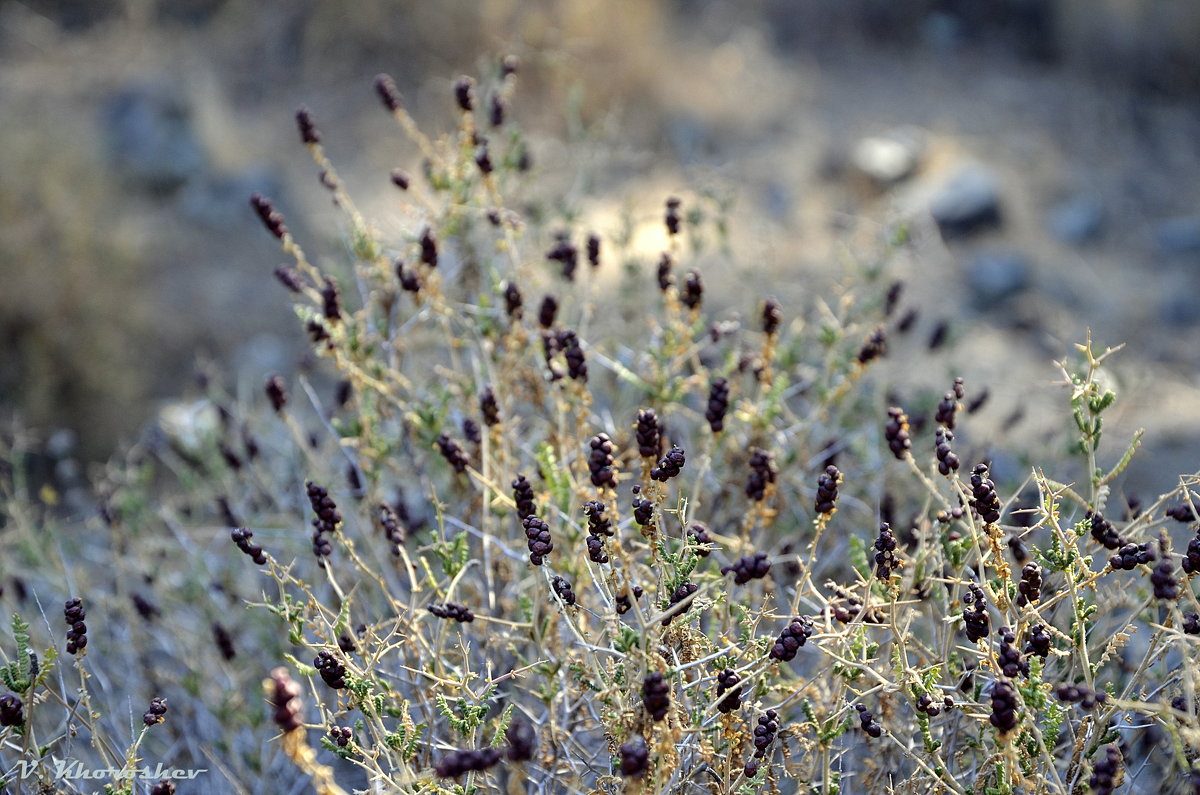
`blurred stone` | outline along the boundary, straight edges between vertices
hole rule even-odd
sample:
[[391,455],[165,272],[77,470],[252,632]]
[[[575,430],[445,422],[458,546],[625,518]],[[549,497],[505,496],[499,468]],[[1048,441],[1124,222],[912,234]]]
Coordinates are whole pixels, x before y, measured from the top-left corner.
[[998,182],[992,172],[981,166],[969,166],[962,169],[944,183],[931,199],[930,212],[945,239],[966,236],[985,228],[999,226],[1001,222],[1000,196]]
[[1030,286],[1032,269],[1028,260],[1023,254],[1010,250],[983,251],[975,256],[967,266],[966,276],[974,304],[981,309],[986,309],[1003,302]]
[[1155,242],[1160,253],[1168,255],[1200,252],[1200,217],[1178,217],[1160,223],[1155,230]]
[[206,174],[189,182],[178,197],[179,208],[184,216],[195,222],[209,227],[227,229],[231,226],[249,222],[257,227],[258,223],[246,209],[248,196],[257,191],[270,196],[279,203],[282,192],[282,180],[275,170],[266,166],[256,166],[237,174]]
[[1081,245],[1095,240],[1100,236],[1104,219],[1103,205],[1096,198],[1089,196],[1078,196],[1060,203],[1051,210],[1047,219],[1048,230],[1060,241],[1073,245]]
[[147,191],[162,194],[175,191],[204,167],[205,156],[191,118],[190,106],[173,87],[165,84],[137,84],[122,88],[101,104],[101,120],[108,157],[113,166],[127,179]]
[[880,186],[889,186],[908,178],[917,168],[921,153],[920,139],[915,131],[898,130],[885,135],[863,138],[856,143],[850,155],[851,164],[859,172]]

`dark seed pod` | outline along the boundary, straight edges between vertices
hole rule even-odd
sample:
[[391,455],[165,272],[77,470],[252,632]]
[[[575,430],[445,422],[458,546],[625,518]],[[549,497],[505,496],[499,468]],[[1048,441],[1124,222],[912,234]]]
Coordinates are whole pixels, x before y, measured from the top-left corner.
[[81,599],[77,597],[65,602],[64,617],[68,627],[66,635],[66,651],[73,655],[85,648],[88,641],[87,634],[87,627],[85,621],[86,615]]
[[766,576],[770,569],[770,563],[766,553],[759,552],[749,556],[742,557],[732,565],[721,568],[721,574],[735,573],[735,585],[742,585],[747,583],[752,579],[760,579]]
[[250,199],[250,203],[269,232],[278,239],[282,240],[288,233],[283,216],[275,209],[271,200],[259,193],[253,193]]
[[644,527],[648,527],[652,525],[654,521],[654,509],[652,501],[638,496],[640,492],[640,486],[635,486],[633,490],[635,496],[632,502],[635,522]]
[[619,746],[620,768],[621,775],[626,778],[641,778],[649,771],[649,752],[644,738],[639,735]]
[[672,276],[673,260],[667,252],[663,252],[658,263],[657,270],[657,280],[660,290],[665,293],[674,282],[674,277]]
[[1159,561],[1152,570],[1151,577],[1155,598],[1164,601],[1177,601],[1180,595],[1179,584],[1170,555],[1170,548],[1169,537],[1164,529],[1160,535],[1159,546]]
[[1149,542],[1141,544],[1128,543],[1121,547],[1116,554],[1109,558],[1109,565],[1112,569],[1130,571],[1135,569],[1140,564],[1149,564],[1155,560],[1155,555]]
[[380,526],[384,533],[385,537],[389,543],[391,552],[394,557],[400,557],[400,548],[406,539],[406,532],[396,512],[389,506],[385,504],[380,504],[377,509],[377,514]]
[[988,478],[988,465],[981,463],[975,467],[970,481],[972,493],[972,506],[986,524],[994,524],[999,522],[1001,513],[1001,505],[997,496],[994,483]]
[[0,697],[0,726],[15,727],[23,726],[25,721],[23,713],[23,702],[18,696],[10,694],[6,694]]
[[433,603],[427,608],[431,614],[440,618],[448,620],[453,620],[460,623],[474,622],[474,614],[467,606],[451,602],[447,602],[443,604]]
[[593,269],[599,267],[600,261],[601,240],[599,236],[594,233],[589,233],[586,240],[586,254],[589,264]]
[[963,379],[959,377],[955,379],[953,390],[946,393],[936,409],[935,420],[946,429],[952,431],[955,425],[955,416],[960,407],[959,401],[964,395]]
[[462,112],[469,112],[473,109],[474,103],[474,82],[472,78],[464,75],[457,78],[454,84],[454,93],[457,105]]
[[342,517],[326,488],[316,485],[310,481],[306,481],[306,493],[315,516],[312,524],[318,534],[336,532],[341,521]]
[[805,616],[794,618],[782,631],[770,650],[769,658],[787,662],[795,657],[799,648],[805,645],[808,639],[815,631],[811,618]]
[[987,637],[990,631],[990,625],[985,598],[981,588],[972,583],[969,587],[969,592],[965,600],[966,606],[963,613],[967,636],[972,643]]
[[[938,427],[935,431],[935,445],[939,472],[945,476],[949,476],[960,468],[960,462],[957,456],[952,450],[950,444],[954,438],[953,432],[943,427]],[[954,418],[951,413],[951,423]]]
[[546,295],[543,299],[539,309],[538,321],[542,328],[549,329],[554,325],[558,310],[558,303],[554,296],[550,295]]
[[573,281],[578,263],[578,248],[570,242],[567,233],[563,232],[557,235],[555,244],[546,252],[546,259],[560,263],[562,276],[569,281]]
[[686,276],[680,299],[684,306],[691,310],[698,310],[702,304],[703,296],[703,284],[699,273],[694,270],[690,270]]
[[718,433],[724,430],[724,420],[729,406],[729,385],[725,378],[715,378],[711,385],[705,416],[713,433]]
[[266,557],[261,547],[251,543],[250,539],[253,537],[253,533],[247,528],[235,528],[231,533],[231,538],[241,551],[252,559],[256,565],[265,565],[267,561]]
[[304,279],[299,272],[285,264],[281,264],[275,268],[273,272],[277,280],[291,292],[298,294],[302,292],[304,288]]
[[751,448],[749,461],[750,473],[745,489],[746,496],[754,501],[759,502],[765,499],[767,486],[775,483],[778,471],[772,453],[758,448]]
[[316,128],[311,112],[307,107],[301,106],[296,113],[296,118],[302,141],[306,146],[315,145],[319,144],[321,140],[320,134]]
[[709,528],[703,523],[698,521],[692,523],[687,531],[687,535],[693,546],[695,553],[701,557],[708,557],[711,551],[708,547],[713,544],[713,540],[709,532]]
[[390,172],[390,179],[393,185],[402,191],[407,191],[411,183],[411,179],[409,175],[398,167]]
[[565,330],[558,333],[558,346],[563,352],[568,368],[568,374],[571,379],[586,382],[588,371],[583,351],[575,331]]
[[885,436],[890,449],[897,460],[904,460],[911,448],[911,440],[909,434],[908,418],[901,408],[893,407],[888,409],[889,420],[885,427]]
[[300,697],[301,687],[290,676],[285,668],[280,667],[273,670],[271,674],[270,699],[273,711],[273,719],[276,724],[285,734],[302,728],[303,723],[300,717],[301,707]]
[[213,622],[211,626],[214,642],[224,661],[232,661],[236,656],[236,652],[231,634],[224,626],[217,622]]
[[489,427],[499,424],[500,420],[499,409],[496,397],[490,384],[484,388],[480,393],[479,398],[480,410],[484,424]]
[[1200,530],[1198,530],[1196,535],[1190,540],[1185,554],[1181,563],[1181,567],[1186,574],[1194,574],[1200,571]]
[[576,604],[576,596],[569,581],[558,575],[554,575],[552,579],[552,588],[554,592],[562,601],[566,606],[572,606]]
[[1011,680],[1019,675],[1029,677],[1029,665],[1027,661],[1022,659],[1021,654],[1015,646],[1017,636],[1007,627],[1002,627],[999,631],[1000,640],[997,658],[1002,673]]
[[875,359],[883,356],[886,352],[886,339],[883,329],[880,328],[873,331],[861,348],[857,356],[857,360],[860,365],[865,365]]
[[888,523],[884,522],[880,524],[878,536],[874,544],[874,561],[876,565],[876,577],[885,582],[889,580],[896,568],[901,565],[895,554],[897,541]]
[[176,786],[173,781],[166,779],[160,779],[150,788],[150,795],[175,795],[176,791]]
[[343,689],[347,686],[345,679],[346,671],[345,666],[341,663],[328,651],[320,651],[312,664],[318,671],[326,685],[334,690]]
[[1029,562],[1022,568],[1021,580],[1018,584],[1019,594],[1017,600],[1018,606],[1024,606],[1031,603],[1037,603],[1040,599],[1042,583],[1041,569],[1035,562]]
[[666,682],[661,672],[654,671],[647,675],[643,683],[642,692],[643,705],[654,721],[661,721],[666,717],[670,707],[670,684]]
[[331,741],[340,748],[346,748],[353,736],[353,732],[350,726],[339,727],[333,724],[329,729],[328,734]]
[[[629,594],[625,593],[616,597],[615,602],[615,607],[618,614],[622,615],[628,612],[632,607],[632,601]],[[635,586],[632,588],[633,600],[640,599],[644,592],[640,586]]]
[[836,466],[830,464],[820,476],[818,480],[814,507],[817,514],[825,516],[832,516],[836,511],[836,504],[838,497],[838,487],[842,480],[842,475]]
[[650,475],[651,479],[665,483],[671,478],[679,475],[685,463],[685,451],[677,446],[673,446],[669,452],[660,460],[657,466],[651,469]]
[[511,762],[525,762],[533,759],[537,749],[537,737],[533,726],[527,721],[517,716],[510,723],[505,732],[505,736],[508,746],[506,755]]
[[997,679],[993,685],[991,693],[991,713],[988,721],[1003,734],[1007,733],[1015,729],[1018,723],[1017,714],[1018,704],[1016,692],[1010,683],[1004,679]]
[[1108,696],[1107,692],[1100,690],[1094,690],[1084,685],[1062,683],[1055,688],[1055,694],[1058,699],[1066,703],[1078,704],[1084,711],[1093,711],[1096,707],[1106,703]]
[[1121,782],[1123,757],[1119,748],[1115,743],[1104,746],[1102,757],[1094,763],[1093,771],[1088,780],[1088,785],[1096,795],[1111,795]]
[[374,83],[375,90],[386,108],[389,112],[395,113],[402,108],[402,100],[399,92],[392,78],[384,73],[376,76]]
[[470,417],[463,418],[462,429],[464,437],[472,444],[479,445],[482,441],[481,431],[479,425]]
[[727,668],[718,674],[716,696],[719,700],[717,706],[719,712],[726,714],[736,711],[741,706],[741,695],[743,688],[739,685],[740,677],[731,669]]
[[932,697],[927,694],[921,694],[918,698],[916,706],[917,711],[922,712],[931,717],[935,717],[941,713],[941,707],[934,704]]
[[644,458],[658,458],[661,454],[661,427],[658,419],[654,411],[650,409],[644,409],[639,411],[637,418],[635,434],[640,456]]
[[532,486],[523,474],[519,474],[516,479],[512,481],[513,497],[516,507],[517,515],[522,518],[536,514],[535,496]]
[[669,235],[674,236],[678,234],[680,230],[681,218],[679,212],[681,205],[681,200],[675,197],[669,197],[666,201],[666,210],[664,218],[665,224]]
[[537,567],[544,563],[544,557],[552,551],[553,547],[549,526],[535,515],[529,515],[522,522],[527,539],[527,546],[530,553],[530,562]]
[[156,725],[163,722],[167,711],[167,707],[165,699],[161,697],[156,697],[151,699],[149,706],[143,716],[144,725],[148,727]]
[[858,713],[861,729],[872,738],[879,738],[882,734],[882,727],[874,718],[873,713],[866,708],[864,704],[858,704],[855,708]]
[[436,441],[438,449],[447,462],[457,474],[464,474],[470,463],[469,458],[458,442],[443,432]]
[[490,98],[489,107],[489,120],[493,128],[497,128],[503,125],[506,113],[506,108],[503,96],[497,93],[492,93]]
[[[684,582],[673,591],[670,598],[668,610],[689,599],[694,594],[698,592],[699,586],[690,582]],[[683,610],[675,612],[663,619],[662,626],[668,626],[676,618],[687,612],[691,606],[689,603]]]
[[431,268],[436,268],[439,260],[438,250],[438,246],[431,229],[427,227],[423,229],[418,242],[420,246],[420,261]]
[[782,321],[782,307],[779,301],[774,298],[769,298],[764,301],[761,314],[763,327],[763,332],[769,337],[777,334]]
[[606,433],[599,433],[589,441],[589,450],[588,465],[592,485],[601,488],[610,488],[615,489],[617,485],[617,476],[614,468],[615,460],[613,454],[616,448]]
[[501,750],[494,748],[476,749],[465,749],[453,750],[441,757],[434,767],[436,775],[441,778],[457,778],[469,772],[479,772],[489,769],[497,764],[501,757]]
[[765,757],[767,748],[772,744],[779,729],[778,714],[775,710],[769,709],[759,718],[753,732],[753,742],[755,749],[754,757],[761,759]]
[[1098,512],[1089,510],[1085,515],[1085,521],[1089,521],[1091,537],[1107,549],[1117,550],[1126,544],[1120,536],[1111,522]]
[[520,320],[523,315],[523,297],[521,292],[517,285],[510,281],[505,284],[504,298],[506,313],[511,322]]
[[1030,628],[1024,651],[1026,655],[1034,654],[1040,657],[1044,660],[1048,657],[1051,649],[1052,639],[1042,624],[1037,624]]

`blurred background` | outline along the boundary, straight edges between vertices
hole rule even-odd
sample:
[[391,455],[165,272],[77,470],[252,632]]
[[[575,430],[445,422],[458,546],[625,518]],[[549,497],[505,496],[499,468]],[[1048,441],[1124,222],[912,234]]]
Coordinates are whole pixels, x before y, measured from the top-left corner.
[[[1130,343],[1119,362],[1129,423],[1148,425],[1153,465],[1139,475],[1149,488],[1171,488],[1174,474],[1200,468],[1200,8],[1194,0],[620,0],[444,0],[440,2],[283,0],[0,0],[0,410],[86,460],[105,457],[188,385],[204,360],[245,389],[259,390],[265,372],[292,369],[303,348],[286,295],[270,276],[281,255],[246,205],[253,190],[274,196],[302,244],[320,257],[339,256],[338,221],[293,128],[299,104],[313,108],[330,154],[359,204],[386,230],[394,196],[387,172],[398,165],[418,172],[420,160],[379,107],[370,82],[379,71],[393,75],[420,125],[429,131],[453,128],[450,84],[458,73],[478,74],[510,51],[522,57],[521,89],[512,115],[532,135],[535,169],[551,181],[587,175],[574,189],[660,225],[662,198],[704,189],[732,200],[730,236],[762,287],[802,300],[811,274],[835,275],[845,262],[877,260],[900,228],[910,241],[888,264],[922,314],[907,355],[918,357],[939,329],[956,342],[963,368],[992,390],[996,418],[1063,402],[1052,364],[1090,329],[1103,344]],[[1042,427],[1036,418],[1025,425],[1034,440]]]

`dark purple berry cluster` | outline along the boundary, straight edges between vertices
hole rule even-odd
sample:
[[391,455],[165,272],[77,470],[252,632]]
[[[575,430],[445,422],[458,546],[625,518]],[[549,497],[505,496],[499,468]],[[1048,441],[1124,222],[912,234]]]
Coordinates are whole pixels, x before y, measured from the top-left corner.
[[886,338],[883,329],[880,328],[873,331],[861,347],[857,356],[858,364],[865,365],[874,360],[886,354]]
[[667,715],[670,708],[670,685],[664,678],[662,672],[654,671],[645,677],[642,688],[642,695],[643,705],[654,721],[662,721]]
[[983,592],[976,584],[970,584],[969,592],[965,599],[966,605],[963,615],[967,635],[970,641],[976,642],[988,636],[990,628],[987,606]]
[[674,236],[680,232],[681,218],[680,214],[681,200],[676,197],[669,197],[666,201],[666,209],[664,217],[664,221],[669,235]]
[[662,482],[667,482],[670,478],[678,476],[685,463],[685,451],[677,446],[673,446],[659,462],[658,465],[651,469],[650,475],[651,479]]
[[842,476],[836,465],[830,464],[819,477],[816,492],[814,509],[818,515],[830,516],[836,512],[836,503],[839,495],[838,487],[842,480]]
[[572,606],[576,604],[576,596],[569,581],[559,575],[554,575],[552,579],[552,588],[554,592],[565,605]]
[[644,458],[657,459],[661,454],[661,430],[659,421],[654,411],[650,409],[644,409],[639,411],[637,418],[635,434],[640,456]]
[[421,277],[416,269],[406,266],[405,262],[401,259],[397,258],[394,265],[396,275],[402,289],[406,292],[414,294],[419,293],[422,285]]
[[947,392],[937,406],[934,420],[948,430],[952,431],[955,426],[955,415],[965,394],[963,379],[958,376],[954,382],[952,391]]
[[703,284],[699,273],[695,270],[690,270],[686,276],[680,296],[681,303],[690,310],[698,310],[702,304],[703,292]]
[[1190,540],[1185,554],[1181,563],[1181,567],[1186,574],[1194,574],[1200,571],[1200,530],[1196,535]]
[[1102,690],[1093,690],[1084,685],[1067,684],[1059,684],[1055,689],[1055,695],[1061,702],[1077,704],[1085,711],[1090,711],[1103,704],[1107,701],[1107,693]]
[[1017,598],[1017,606],[1023,606],[1027,604],[1036,603],[1040,600],[1041,590],[1043,584],[1041,570],[1037,563],[1029,562],[1022,568],[1021,579],[1018,585],[1019,594]]
[[0,697],[0,726],[17,727],[24,725],[23,704],[22,700],[18,696],[10,694],[6,694]]
[[988,721],[1003,734],[1010,732],[1017,727],[1017,713],[1018,703],[1016,691],[1006,679],[999,679],[994,682],[991,693],[991,713]]
[[600,264],[601,243],[601,239],[596,233],[589,233],[586,239],[586,256],[589,263],[592,268],[598,268]]
[[719,700],[717,704],[718,711],[727,714],[735,711],[741,706],[741,694],[743,689],[740,683],[740,677],[731,668],[726,668],[718,674],[716,696]]
[[533,726],[527,721],[517,716],[511,721],[505,732],[505,738],[508,745],[506,755],[511,762],[524,762],[532,760],[537,748],[537,737]]
[[436,440],[436,444],[442,456],[458,475],[465,473],[470,462],[469,458],[458,442],[443,431]]
[[335,532],[342,519],[340,512],[325,488],[315,484],[310,481],[306,481],[306,493],[315,514],[312,524],[316,535]]
[[[632,607],[632,601],[628,592],[615,597],[615,606],[617,613],[622,615],[628,612]],[[632,589],[632,600],[640,599],[644,592],[641,587],[635,585]]]
[[713,544],[713,540],[709,532],[709,528],[704,523],[696,521],[688,528],[687,533],[693,545],[695,553],[701,557],[708,557],[711,551],[708,546]]
[[68,627],[66,649],[68,653],[73,655],[85,648],[88,641],[87,634],[87,627],[85,621],[86,615],[81,599],[77,597],[65,602],[64,617]]
[[[699,586],[690,582],[684,582],[677,587],[672,593],[669,600],[668,611],[681,603],[686,601],[699,590]],[[663,619],[662,625],[667,626],[675,619],[687,611],[691,605],[689,604],[681,610],[674,612]]]
[[400,93],[392,78],[388,75],[384,74],[378,74],[374,81],[374,86],[377,94],[387,110],[392,113],[396,113],[402,109],[403,105]]
[[348,726],[340,727],[336,725],[331,725],[328,731],[328,735],[331,741],[340,748],[346,748],[353,736],[353,730]]
[[322,299],[323,312],[325,319],[334,322],[341,321],[340,294],[337,284],[329,277],[325,277],[323,286],[320,292]]
[[522,523],[527,539],[527,545],[530,555],[530,562],[536,566],[542,565],[545,557],[552,551],[553,545],[548,524],[534,515],[528,515]]
[[718,377],[712,381],[705,414],[706,418],[713,433],[718,433],[724,430],[724,421],[729,405],[729,385],[725,378]]
[[280,264],[274,269],[273,274],[280,283],[291,292],[298,294],[302,292],[306,282],[296,269],[291,267],[286,264]]
[[750,474],[745,489],[746,496],[754,501],[762,501],[765,497],[767,486],[776,482],[778,472],[772,453],[758,448],[751,448],[749,462]]
[[1197,520],[1197,514],[1190,501],[1184,499],[1184,501],[1169,508],[1165,512],[1166,516],[1182,523],[1189,523]]
[[439,618],[456,621],[462,623],[474,621],[474,614],[467,606],[451,602],[446,602],[443,604],[436,603],[429,605],[428,609],[430,613]]
[[648,527],[652,525],[654,516],[653,505],[652,501],[646,498],[640,497],[641,487],[636,484],[632,490],[635,496],[631,504],[633,509],[635,522],[644,527]]
[[1134,569],[1140,564],[1149,564],[1155,560],[1155,555],[1150,542],[1140,544],[1127,543],[1118,549],[1117,553],[1109,558],[1109,565],[1112,569],[1130,571]]
[[620,772],[623,777],[630,778],[640,778],[648,772],[649,766],[649,752],[644,738],[640,734],[633,739],[619,745]]
[[477,422],[472,417],[464,417],[462,425],[463,436],[472,444],[477,445],[481,444],[482,440],[481,429]]
[[1164,529],[1159,541],[1159,560],[1152,570],[1151,577],[1155,598],[1164,601],[1177,601],[1180,595],[1179,584],[1170,555],[1169,539]]
[[774,741],[779,728],[778,713],[772,709],[768,709],[758,720],[753,732],[753,744],[755,748],[754,757],[760,760],[766,756],[767,749]]
[[1102,757],[1094,763],[1093,771],[1088,780],[1088,785],[1096,795],[1111,795],[1117,785],[1123,759],[1121,752],[1116,744],[1109,744],[1104,747]]
[[313,665],[317,669],[326,685],[335,690],[342,689],[347,686],[345,681],[346,667],[341,663],[328,651],[322,650],[314,660]]
[[1089,522],[1091,537],[1107,549],[1116,550],[1122,547],[1125,543],[1116,530],[1112,523],[1099,512],[1089,510],[1085,516],[1085,520]]
[[510,321],[519,321],[523,316],[523,295],[518,285],[515,282],[509,281],[505,283],[504,295],[505,309],[506,315]]
[[886,440],[891,451],[897,460],[904,460],[911,448],[911,439],[909,435],[908,417],[900,407],[892,407],[888,409],[889,419],[884,428]]
[[558,333],[558,348],[563,351],[564,357],[568,367],[568,376],[573,380],[586,382],[588,373],[585,357],[577,335],[574,331],[564,330]]
[[532,486],[523,474],[519,474],[516,479],[512,481],[513,497],[516,507],[517,515],[521,518],[536,514],[535,496]]
[[301,708],[301,703],[299,698],[301,691],[300,685],[291,679],[286,669],[280,667],[273,670],[271,674],[272,686],[270,700],[273,711],[273,719],[277,726],[285,733],[297,730],[303,726],[300,716]]
[[1024,650],[1025,654],[1035,654],[1046,660],[1050,652],[1052,639],[1043,624],[1037,624],[1030,628],[1026,644]]
[[890,579],[895,569],[899,567],[900,563],[895,554],[897,541],[888,523],[884,522],[880,524],[878,535],[874,545],[875,552],[874,557],[876,578],[885,581]]
[[1001,505],[993,482],[988,476],[989,472],[987,464],[981,463],[974,468],[970,481],[972,493],[972,504],[974,508],[986,524],[994,524],[1000,521]]
[[665,293],[670,287],[675,282],[671,272],[673,267],[673,260],[669,253],[663,251],[657,266],[657,280],[660,290]]
[[773,336],[778,333],[782,320],[782,307],[779,301],[774,298],[769,298],[764,301],[761,315],[763,328],[763,332],[768,336]]
[[436,268],[439,260],[438,245],[430,228],[425,227],[422,232],[418,242],[420,247],[420,262],[431,268]]
[[781,632],[769,651],[769,658],[786,662],[792,660],[796,655],[799,648],[805,645],[809,637],[813,635],[815,630],[811,617],[795,617]]
[[391,554],[396,557],[400,557],[400,549],[405,540],[405,531],[396,513],[390,506],[381,503],[378,507],[377,512],[378,521],[390,546]]
[[561,232],[556,235],[555,243],[546,253],[547,260],[560,263],[562,276],[569,281],[573,281],[579,258],[579,253],[577,248],[570,240],[567,232]]
[[236,657],[236,651],[233,642],[233,638],[229,631],[219,622],[213,622],[211,626],[213,634],[213,639],[223,659],[229,661]]
[[948,710],[953,707],[954,703],[952,698],[947,695],[939,705],[929,694],[922,694],[917,698],[916,709],[930,717],[937,717],[941,712],[943,707]]
[[587,516],[589,533],[586,540],[590,560],[597,563],[607,563],[609,559],[605,552],[603,538],[615,534],[610,520],[604,517],[606,507],[604,503],[598,500],[592,500],[584,505],[584,512]]
[[277,413],[281,412],[288,402],[288,396],[285,384],[282,378],[278,375],[272,375],[267,380],[265,386],[265,392],[274,411]]
[[950,445],[954,438],[952,431],[942,427],[938,427],[935,432],[935,446],[939,472],[944,476],[948,476],[959,469],[960,462],[957,456],[952,450]]
[[879,738],[882,734],[882,726],[875,720],[872,712],[868,710],[866,706],[858,703],[855,707],[860,721],[860,728],[872,738]]
[[720,569],[722,574],[734,573],[736,586],[748,583],[751,579],[760,579],[766,576],[770,569],[770,563],[766,553],[759,552],[739,559],[733,564]]
[[1182,626],[1184,633],[1190,635],[1200,635],[1200,613],[1193,612],[1185,614]]
[[1016,641],[1016,636],[1009,627],[1002,627],[999,631],[1000,641],[997,656],[999,667],[1003,674],[1010,679],[1015,678],[1019,675],[1029,677],[1029,663],[1023,659],[1020,652],[1014,645]]
[[162,723],[165,719],[165,715],[167,712],[167,707],[165,699],[161,697],[156,697],[151,699],[148,707],[143,716],[143,724],[148,727]]
[[174,782],[168,779],[160,779],[150,788],[150,795],[175,795],[176,791],[176,786]]
[[230,532],[231,538],[239,549],[253,560],[256,565],[265,565],[267,561],[266,556],[261,547],[251,542],[253,535],[252,531],[247,528],[236,528]]
[[540,305],[538,318],[540,326],[545,329],[549,329],[553,327],[558,313],[558,304],[557,300],[553,295],[547,294],[543,299]]
[[453,750],[441,757],[435,765],[435,774],[441,778],[457,778],[469,772],[479,772],[489,769],[497,764],[501,757],[501,750],[494,748],[483,749],[459,749]]
[[617,478],[614,466],[614,454],[615,446],[608,435],[600,432],[589,441],[589,451],[588,464],[592,485],[601,488],[605,487],[615,489],[617,485]]
[[283,216],[275,209],[271,200],[259,193],[254,193],[250,199],[250,203],[266,228],[276,238],[282,240],[288,233]]

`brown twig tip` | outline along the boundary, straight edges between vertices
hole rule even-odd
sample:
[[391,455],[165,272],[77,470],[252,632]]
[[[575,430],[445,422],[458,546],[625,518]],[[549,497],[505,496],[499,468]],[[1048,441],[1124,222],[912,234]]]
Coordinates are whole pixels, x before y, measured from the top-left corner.
[[385,107],[390,112],[395,113],[401,110],[403,106],[402,99],[398,89],[392,78],[386,74],[380,74],[375,77],[374,84],[375,90]]
[[296,112],[296,118],[298,127],[302,141],[305,145],[317,145],[321,142],[321,137],[316,127],[311,111],[306,106],[301,106]]

